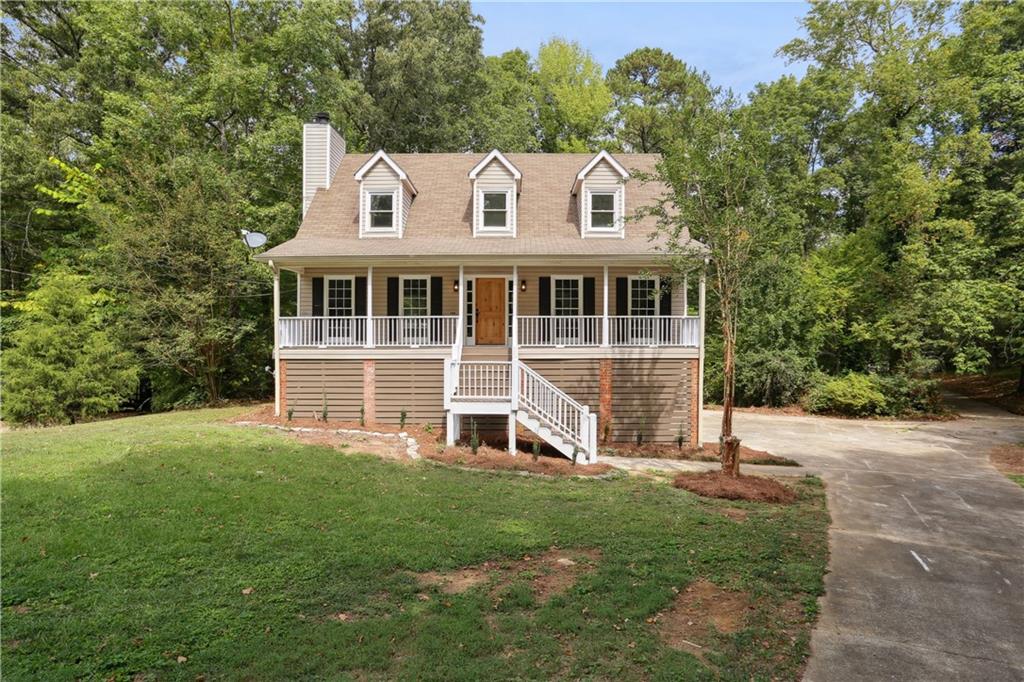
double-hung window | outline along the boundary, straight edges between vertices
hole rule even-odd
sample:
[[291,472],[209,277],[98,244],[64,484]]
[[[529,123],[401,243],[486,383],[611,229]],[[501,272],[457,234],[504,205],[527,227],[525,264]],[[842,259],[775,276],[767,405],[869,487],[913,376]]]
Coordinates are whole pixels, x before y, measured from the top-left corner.
[[655,277],[631,277],[630,282],[629,300],[630,328],[631,344],[656,344],[659,337],[659,331],[658,320],[654,319],[658,312],[659,298],[659,279]]
[[491,230],[503,230],[507,229],[509,224],[508,217],[508,203],[509,195],[505,192],[483,192],[482,218],[483,228]]
[[590,192],[590,228],[596,230],[604,230],[609,231],[617,229],[615,217],[615,194],[610,192]]
[[429,278],[424,276],[413,276],[401,278],[401,305],[400,310],[402,318],[413,318],[399,320],[403,344],[420,345],[429,343],[430,320],[426,319],[430,311],[429,288]]
[[369,203],[368,212],[369,210],[368,222],[370,230],[393,230],[395,225],[395,195],[391,192],[370,192],[368,195]]

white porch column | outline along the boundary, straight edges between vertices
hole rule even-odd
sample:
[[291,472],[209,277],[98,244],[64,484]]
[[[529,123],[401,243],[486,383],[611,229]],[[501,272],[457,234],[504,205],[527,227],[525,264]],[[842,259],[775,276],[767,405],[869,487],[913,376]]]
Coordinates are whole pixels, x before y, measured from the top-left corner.
[[457,332],[456,336],[459,340],[459,346],[458,350],[461,358],[462,347],[466,344],[465,328],[466,318],[465,302],[466,300],[466,283],[464,271],[464,265],[459,265],[459,288],[457,316]]
[[683,310],[683,316],[688,315],[688,276],[684,275],[682,296]]
[[699,447],[702,442],[704,437],[703,400],[704,378],[705,346],[705,317],[706,281],[705,271],[702,270],[699,282],[699,362],[698,371],[699,375],[698,380],[698,427],[697,442]]
[[369,265],[367,270],[366,309],[367,313],[365,343],[366,347],[371,348],[375,347],[374,329],[373,320],[373,308],[372,304],[373,298],[373,266]]
[[519,290],[518,265],[513,265],[512,280],[511,341],[510,389],[510,408],[508,430],[509,428],[508,445],[510,454],[514,456],[516,452],[516,414],[518,407],[519,377],[518,321],[518,296]]
[[609,321],[608,313],[609,309],[609,288],[608,267],[606,264],[603,268],[603,293],[602,326],[602,337],[601,346],[606,347],[610,346]]
[[271,262],[270,264],[273,270],[273,328],[274,347],[273,351],[274,363],[275,416],[280,416],[281,399],[280,390],[280,360],[279,356],[280,338],[279,326],[280,312],[280,270]]

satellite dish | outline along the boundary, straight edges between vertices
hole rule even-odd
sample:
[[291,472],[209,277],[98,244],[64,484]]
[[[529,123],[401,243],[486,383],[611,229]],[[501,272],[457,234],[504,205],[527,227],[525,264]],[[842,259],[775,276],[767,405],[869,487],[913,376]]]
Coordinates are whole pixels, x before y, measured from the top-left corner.
[[258,232],[251,232],[243,229],[241,232],[243,241],[249,248],[254,249],[261,247],[269,240],[265,234]]

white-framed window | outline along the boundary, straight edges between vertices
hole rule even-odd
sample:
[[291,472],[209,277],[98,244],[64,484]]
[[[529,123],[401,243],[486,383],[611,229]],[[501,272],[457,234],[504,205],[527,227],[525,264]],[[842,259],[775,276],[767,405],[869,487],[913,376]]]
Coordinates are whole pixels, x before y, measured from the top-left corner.
[[367,232],[393,232],[396,224],[395,219],[397,199],[397,192],[379,192],[369,191],[367,195]]
[[474,279],[468,277],[465,281],[465,312],[466,338],[475,340],[474,331]]
[[324,310],[327,317],[350,317],[354,315],[354,278],[350,276],[329,276],[325,278],[324,297]]
[[570,316],[574,317],[581,314],[582,300],[582,277],[557,277],[552,277],[551,302],[551,309],[553,316],[560,317]]
[[507,338],[511,340],[512,334],[512,327],[514,323],[513,308],[515,295],[514,290],[517,283],[510,277],[507,282],[507,304],[506,308],[507,312],[507,322],[506,326]]
[[400,295],[399,310],[401,316],[426,316],[430,314],[430,282],[428,276],[402,276],[400,280]]
[[616,229],[615,193],[610,192],[599,192],[595,191],[590,193],[590,223],[591,229],[598,230],[611,230]]
[[515,232],[515,196],[514,189],[479,189],[476,193],[476,206],[478,210],[475,234],[485,236],[513,236]]
[[658,277],[631,276],[629,282],[629,297],[628,308],[630,316],[654,316],[658,314],[659,301],[660,281]]
[[508,225],[508,203],[509,196],[507,192],[502,192],[484,191],[482,194],[482,226],[485,231],[491,229],[507,229]]

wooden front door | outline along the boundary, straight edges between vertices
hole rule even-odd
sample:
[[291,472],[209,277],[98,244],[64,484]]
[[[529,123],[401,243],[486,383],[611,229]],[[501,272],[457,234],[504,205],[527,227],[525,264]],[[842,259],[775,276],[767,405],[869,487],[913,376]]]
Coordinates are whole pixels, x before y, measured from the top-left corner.
[[506,341],[505,319],[506,283],[505,278],[477,278],[476,283],[476,344],[481,345],[504,345]]

